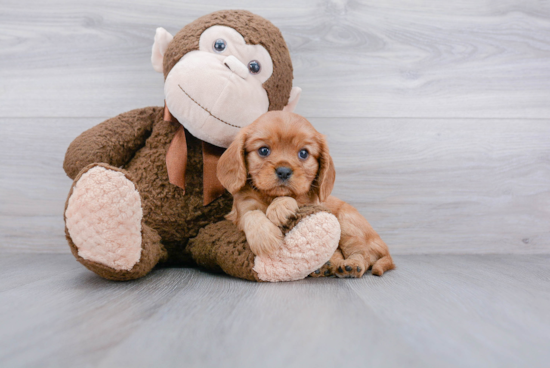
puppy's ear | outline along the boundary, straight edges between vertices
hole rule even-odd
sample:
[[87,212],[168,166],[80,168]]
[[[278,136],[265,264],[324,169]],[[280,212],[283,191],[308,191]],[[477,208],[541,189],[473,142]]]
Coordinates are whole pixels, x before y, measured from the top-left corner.
[[336,175],[333,161],[330,155],[326,138],[324,135],[319,134],[319,141],[321,149],[319,159],[319,167],[317,176],[312,187],[312,189],[319,198],[322,203],[329,197],[333,189]]
[[247,178],[247,172],[245,160],[245,151],[244,147],[246,138],[246,134],[244,130],[242,130],[231,144],[227,150],[223,153],[218,162],[217,169],[217,176],[222,185],[232,194],[236,193],[245,185]]

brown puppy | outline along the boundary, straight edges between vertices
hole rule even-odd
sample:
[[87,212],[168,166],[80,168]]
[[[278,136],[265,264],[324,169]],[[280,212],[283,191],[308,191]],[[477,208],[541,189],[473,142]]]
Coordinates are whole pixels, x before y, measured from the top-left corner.
[[325,136],[316,131],[312,125],[303,117],[293,113],[278,111],[272,111],[263,115],[247,127],[243,128],[231,145],[221,157],[218,164],[218,178],[224,186],[234,197],[232,210],[226,217],[237,225],[239,229],[244,231],[252,251],[256,254],[266,254],[279,247],[283,239],[279,225],[284,224],[287,218],[295,213],[299,206],[311,204],[323,204],[338,218],[341,228],[341,236],[339,247],[331,259],[317,275],[325,275],[334,274],[340,277],[361,277],[371,266],[373,275],[382,275],[385,271],[393,269],[394,265],[387,246],[362,215],[352,206],[330,195],[334,185],[335,173],[333,162],[330,156]]

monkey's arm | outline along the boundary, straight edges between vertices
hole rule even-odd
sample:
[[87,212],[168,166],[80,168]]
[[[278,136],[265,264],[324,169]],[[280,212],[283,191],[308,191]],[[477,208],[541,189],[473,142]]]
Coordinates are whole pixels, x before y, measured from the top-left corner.
[[66,153],[63,166],[66,173],[73,180],[81,169],[92,163],[105,163],[118,167],[127,163],[133,156],[137,150],[144,146],[146,139],[151,133],[154,123],[162,112],[162,107],[147,107],[126,112],[99,124],[84,132],[71,143]]

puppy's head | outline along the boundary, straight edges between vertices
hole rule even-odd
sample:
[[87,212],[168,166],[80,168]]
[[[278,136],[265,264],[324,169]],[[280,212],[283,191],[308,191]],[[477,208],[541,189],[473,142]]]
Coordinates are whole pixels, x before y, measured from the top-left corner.
[[258,190],[271,197],[288,196],[296,197],[306,194],[318,197],[320,201],[324,201],[330,194],[334,186],[335,176],[334,165],[330,156],[325,136],[316,131],[310,123],[303,117],[293,113],[278,111],[272,111],[263,115],[254,122],[242,130],[230,146],[221,157],[218,164],[218,177],[223,186],[233,194],[237,192],[245,186],[248,179],[254,189]]

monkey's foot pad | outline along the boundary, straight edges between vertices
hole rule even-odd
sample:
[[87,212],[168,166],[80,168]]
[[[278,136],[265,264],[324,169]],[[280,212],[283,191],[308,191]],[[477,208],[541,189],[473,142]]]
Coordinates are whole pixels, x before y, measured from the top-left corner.
[[340,238],[341,230],[337,218],[331,213],[324,211],[319,211],[318,206],[307,206],[299,209],[295,218],[290,220],[288,224],[283,227],[284,239],[283,246],[268,256],[256,256],[253,269],[260,280],[273,282],[282,281],[290,281],[303,279],[326,263],[337,249]]
[[78,250],[78,255],[84,259],[102,264],[117,270],[130,270],[140,260],[142,248],[141,222],[143,215],[140,196],[133,182],[126,177],[123,172],[108,169],[102,166],[94,166],[77,178],[70,196],[65,214],[66,226],[71,239]]

